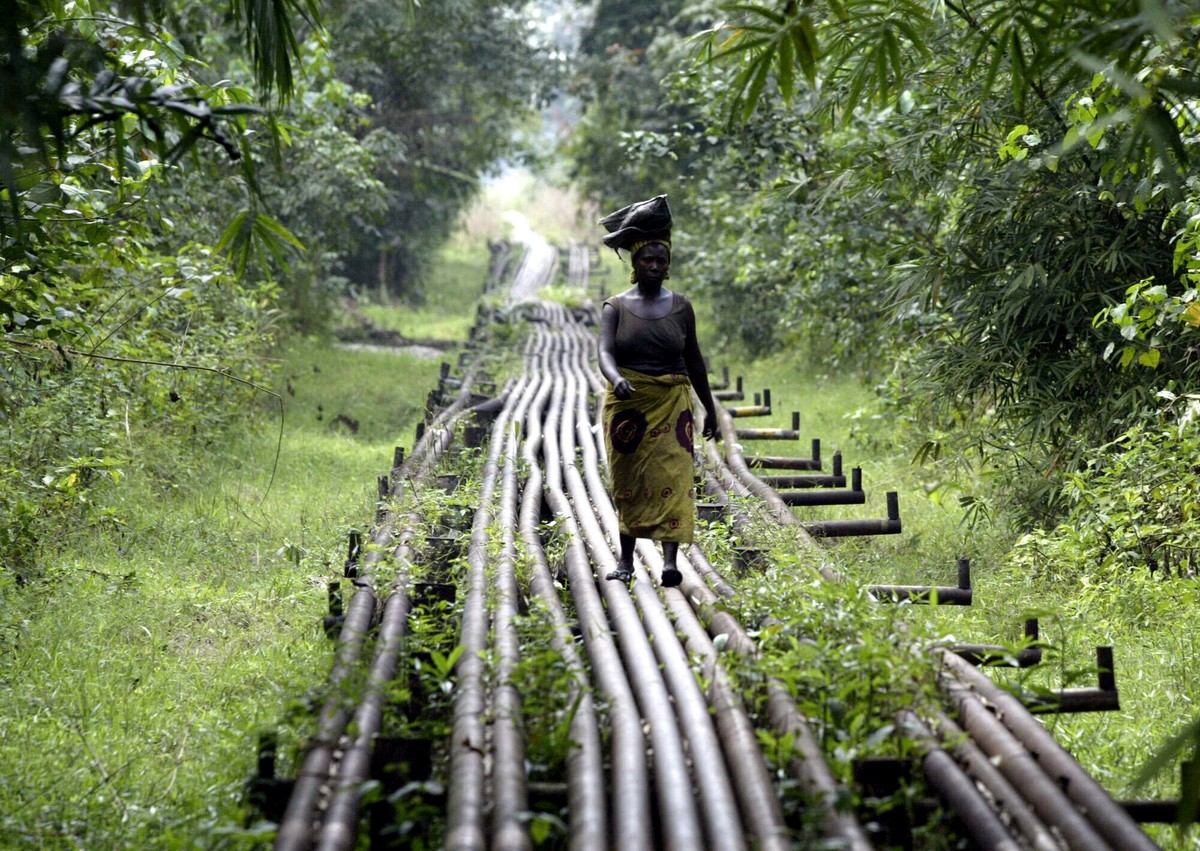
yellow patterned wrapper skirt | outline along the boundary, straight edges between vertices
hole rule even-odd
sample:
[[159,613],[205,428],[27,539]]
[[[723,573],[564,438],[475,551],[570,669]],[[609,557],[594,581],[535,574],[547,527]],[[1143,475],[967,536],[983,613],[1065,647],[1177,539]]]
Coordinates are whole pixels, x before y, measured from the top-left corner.
[[612,495],[619,519],[621,532],[634,537],[690,544],[694,531],[693,477],[693,416],[691,406],[691,387],[687,376],[678,374],[655,376],[623,368],[619,371],[633,386],[633,396],[627,400],[617,399],[610,388],[605,401],[603,420],[612,484]]

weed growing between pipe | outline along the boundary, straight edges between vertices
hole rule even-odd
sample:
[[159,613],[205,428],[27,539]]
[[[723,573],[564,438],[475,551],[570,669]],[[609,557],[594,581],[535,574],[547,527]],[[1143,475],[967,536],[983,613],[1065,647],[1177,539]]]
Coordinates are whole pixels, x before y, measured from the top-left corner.
[[[806,716],[836,775],[853,789],[854,766],[872,757],[908,758],[910,745],[894,732],[897,712],[937,705],[936,689],[926,652],[927,637],[904,626],[897,607],[879,606],[864,590],[822,581],[811,568],[794,560],[785,566],[769,568],[762,574],[734,582],[740,593],[726,604],[742,624],[762,624],[750,634],[759,642],[760,654],[754,661],[731,665],[742,690],[752,696],[760,730],[770,729],[764,718],[767,682],[781,683]],[[852,802],[886,821],[889,811],[901,808],[915,825],[924,822],[927,815],[913,811],[914,801],[926,794],[918,777],[886,795]],[[766,733],[761,740],[782,782],[793,743]],[[789,784],[781,786],[782,795],[795,795],[799,791]],[[786,806],[801,809],[805,802],[783,798]]]
[[[1010,555],[1021,535],[977,497],[999,484],[985,473],[949,484],[933,465],[917,465],[903,425],[874,404],[871,391],[854,378],[812,375],[804,364],[786,354],[741,368],[748,388],[770,385],[778,412],[801,408],[803,439],[820,438],[825,456],[842,449],[847,466],[862,466],[869,505],[850,508],[796,508],[795,515],[803,521],[876,515],[870,505],[889,489],[900,492],[903,535],[825,542],[826,559],[853,583],[952,584],[957,557],[970,557],[976,603],[970,607],[905,606],[901,616],[929,635],[951,641],[1006,646],[1013,656],[1023,647],[1022,624],[1026,617],[1040,616],[1047,661],[1043,669],[1015,672],[990,671],[990,675],[1024,688],[1046,690],[1072,685],[1094,685],[1094,648],[1113,645],[1122,711],[1044,718],[1067,748],[1116,798],[1173,798],[1179,795],[1178,769],[1171,766],[1142,788],[1132,783],[1153,752],[1191,720],[1187,710],[1198,698],[1196,671],[1200,665],[1200,640],[1192,623],[1198,598],[1194,581],[1130,567],[1128,556],[1156,547],[1165,551],[1173,574],[1187,571],[1188,529],[1158,520],[1160,512],[1185,509],[1188,500],[1155,501],[1153,488],[1143,490],[1133,467],[1154,469],[1166,495],[1195,478],[1181,461],[1187,452],[1163,452],[1149,440],[1127,442],[1138,451],[1080,476],[1076,485],[1090,505],[1115,510],[1111,566],[1084,552],[1105,542],[1086,527],[1034,533]],[[1147,831],[1167,849],[1194,848],[1199,828],[1180,835],[1170,825],[1146,825]],[[754,445],[765,454],[795,454],[795,443]],[[779,413],[760,424],[783,427],[786,417]],[[1151,524],[1145,537],[1136,532],[1142,520]]]

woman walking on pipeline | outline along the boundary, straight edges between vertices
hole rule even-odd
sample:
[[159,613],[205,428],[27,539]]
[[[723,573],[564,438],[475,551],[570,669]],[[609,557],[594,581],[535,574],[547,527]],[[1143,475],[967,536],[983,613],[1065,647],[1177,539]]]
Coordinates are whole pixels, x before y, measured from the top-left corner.
[[664,563],[662,585],[672,587],[683,581],[677,565],[678,544],[692,542],[694,529],[692,389],[704,407],[703,437],[714,438],[718,435],[715,406],[697,336],[694,311],[688,298],[665,287],[671,259],[671,218],[665,194],[612,213],[600,221],[610,231],[604,238],[605,245],[630,252],[632,288],[605,301],[601,313],[599,367],[611,386],[605,403],[603,420],[612,481],[612,495],[619,519],[620,552],[617,567],[606,578],[628,582],[632,578],[634,549],[637,537],[661,541]]

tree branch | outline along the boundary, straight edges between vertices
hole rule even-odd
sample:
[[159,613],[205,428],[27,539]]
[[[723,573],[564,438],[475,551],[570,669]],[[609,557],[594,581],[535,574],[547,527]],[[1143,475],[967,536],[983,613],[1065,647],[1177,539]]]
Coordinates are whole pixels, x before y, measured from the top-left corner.
[[[252,381],[234,375],[222,369],[194,364],[184,364],[87,352],[71,348],[58,346],[59,351],[66,354],[84,358],[178,369],[210,372],[259,391],[276,398],[280,412],[280,426],[270,480],[259,504],[265,501],[271,490],[276,476],[281,449],[284,424],[284,406],[282,396]],[[32,349],[45,348],[35,343],[17,340],[7,340],[10,345]]]

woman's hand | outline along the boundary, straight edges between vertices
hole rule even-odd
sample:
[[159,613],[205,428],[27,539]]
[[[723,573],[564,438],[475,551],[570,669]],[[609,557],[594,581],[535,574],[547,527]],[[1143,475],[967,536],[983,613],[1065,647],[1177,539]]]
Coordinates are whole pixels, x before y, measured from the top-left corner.
[[702,430],[702,436],[707,439],[717,440],[720,436],[719,425],[715,408],[706,408],[705,412],[704,423]]
[[622,377],[613,384],[613,391],[615,396],[621,400],[627,400],[631,398],[634,392],[633,387],[630,381]]

